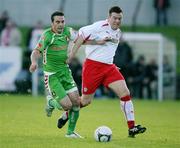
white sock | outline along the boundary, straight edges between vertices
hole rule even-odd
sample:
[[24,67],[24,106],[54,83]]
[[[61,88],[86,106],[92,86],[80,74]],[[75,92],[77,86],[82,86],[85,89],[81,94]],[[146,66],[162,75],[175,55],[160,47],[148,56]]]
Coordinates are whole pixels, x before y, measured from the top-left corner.
[[66,111],[64,112],[63,113],[61,117],[64,121],[65,120],[68,118],[68,112]]
[[134,109],[133,104],[131,100],[127,101],[120,101],[121,107],[122,110],[124,114],[126,119],[128,120],[126,121],[134,121],[135,120],[134,113]]

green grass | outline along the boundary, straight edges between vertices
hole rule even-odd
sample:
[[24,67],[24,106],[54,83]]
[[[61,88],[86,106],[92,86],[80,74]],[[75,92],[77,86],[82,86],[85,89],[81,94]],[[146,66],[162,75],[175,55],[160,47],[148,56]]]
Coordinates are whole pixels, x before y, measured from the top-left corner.
[[[64,137],[66,132],[67,126],[60,130],[56,128],[56,123],[59,116],[62,112],[56,111],[53,114],[52,118],[45,117],[44,109],[45,101],[43,97],[33,98],[30,96],[4,96],[0,95],[0,148],[42,148],[54,148],[58,147],[63,148],[144,148],[142,147],[151,148],[180,148],[180,102],[174,101],[167,101],[163,102],[134,100],[134,103],[137,123],[141,123],[147,127],[147,132],[134,138],[127,138],[127,127],[122,113],[119,108],[119,103],[118,99],[110,100],[94,100],[91,105],[81,110],[79,120],[77,126],[77,130],[81,135],[87,137],[84,139],[69,139]],[[95,141],[93,137],[94,130],[100,125],[107,125],[112,129],[113,133],[112,141],[108,143],[100,143]]]

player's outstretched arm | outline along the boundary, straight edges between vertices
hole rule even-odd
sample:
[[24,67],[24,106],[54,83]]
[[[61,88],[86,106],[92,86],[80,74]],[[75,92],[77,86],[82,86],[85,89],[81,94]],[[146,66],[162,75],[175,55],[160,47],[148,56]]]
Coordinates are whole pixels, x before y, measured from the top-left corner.
[[104,45],[106,42],[111,41],[111,38],[107,37],[103,38],[105,39],[99,40],[89,40],[85,41],[84,45]]
[[31,64],[29,68],[30,73],[31,72],[34,72],[37,68],[38,67],[37,60],[39,59],[40,55],[40,51],[36,49],[34,49],[31,54],[31,58],[30,56],[31,60]]
[[75,56],[77,52],[80,47],[84,42],[84,40],[81,34],[80,36],[78,36],[73,46],[70,51],[69,57],[68,58],[67,63],[70,63],[71,61]]

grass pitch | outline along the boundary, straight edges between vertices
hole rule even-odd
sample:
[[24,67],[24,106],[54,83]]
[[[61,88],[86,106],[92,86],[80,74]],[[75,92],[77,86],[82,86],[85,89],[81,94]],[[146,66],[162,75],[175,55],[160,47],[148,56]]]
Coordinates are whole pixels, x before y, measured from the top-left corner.
[[[91,105],[81,110],[79,120],[77,124],[76,131],[86,138],[84,139],[69,139],[64,137],[67,127],[67,125],[60,130],[56,126],[57,120],[62,112],[56,110],[51,118],[46,117],[44,111],[45,99],[42,97],[34,98],[30,96],[16,96],[8,95],[4,96],[0,95],[0,148],[71,148],[144,148],[142,147],[151,148],[180,148],[180,102],[174,101],[166,101],[162,102],[142,100],[134,100],[134,104],[136,117],[136,122],[146,126],[147,128],[146,133],[139,135],[135,138],[127,138],[127,127],[122,112],[120,111],[118,99],[110,100],[112,99],[104,100],[94,100]],[[96,128],[102,125],[107,125],[112,129],[113,133],[112,141],[108,143],[100,143],[95,141],[93,135]]]

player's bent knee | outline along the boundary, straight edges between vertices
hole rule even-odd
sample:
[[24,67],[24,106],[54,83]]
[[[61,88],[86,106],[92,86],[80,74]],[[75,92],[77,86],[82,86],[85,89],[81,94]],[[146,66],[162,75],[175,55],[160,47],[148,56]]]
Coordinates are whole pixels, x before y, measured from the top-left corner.
[[91,102],[91,100],[85,99],[87,100],[82,99],[84,100],[81,100],[81,106],[86,107],[84,106],[88,106]]
[[73,106],[80,106],[80,99],[78,99],[72,102]]
[[72,104],[65,104],[67,105],[62,105],[62,108],[66,111],[70,110],[72,108]]
[[129,89],[126,89],[122,90],[122,91],[120,95],[121,98],[125,96],[130,96],[130,92]]
[[68,98],[67,96],[63,98],[60,102],[61,105],[64,110],[70,110],[71,109],[73,105],[70,99],[69,100],[69,96]]

